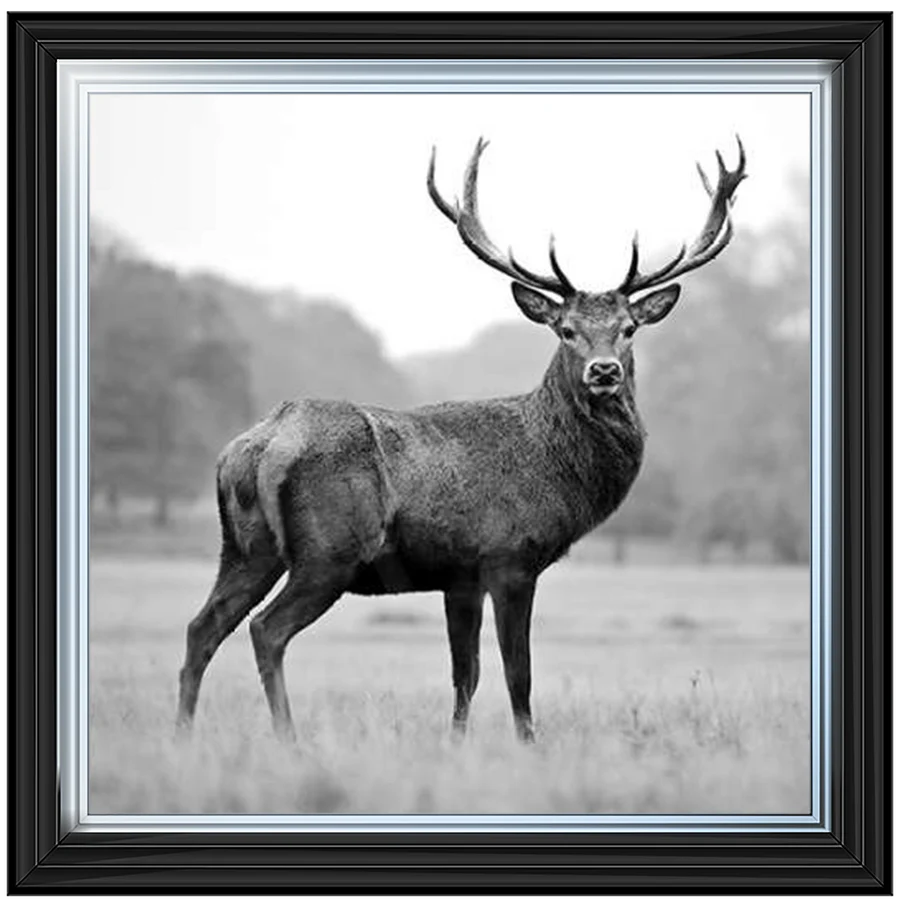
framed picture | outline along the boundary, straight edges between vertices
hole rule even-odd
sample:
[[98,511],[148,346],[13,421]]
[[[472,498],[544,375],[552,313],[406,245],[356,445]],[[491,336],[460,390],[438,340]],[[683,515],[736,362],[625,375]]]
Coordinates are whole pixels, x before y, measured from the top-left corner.
[[11,892],[714,892],[890,892],[889,389],[890,15],[352,15],[13,15],[10,19],[11,682]]

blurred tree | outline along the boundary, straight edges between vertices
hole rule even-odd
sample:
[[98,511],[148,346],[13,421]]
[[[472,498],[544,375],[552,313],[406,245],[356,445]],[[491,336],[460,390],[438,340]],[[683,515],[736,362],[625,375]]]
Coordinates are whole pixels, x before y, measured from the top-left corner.
[[797,196],[798,222],[782,221],[764,233],[740,235],[721,260],[698,272],[672,316],[658,329],[649,329],[644,344],[648,371],[642,382],[642,408],[652,436],[649,451],[677,473],[680,516],[677,533],[698,545],[702,559],[707,557],[715,543],[726,543],[740,556],[753,544],[766,544],[776,559],[795,562],[809,557],[809,252],[802,195]]
[[298,397],[338,399],[396,407],[408,406],[413,399],[407,379],[385,356],[379,340],[346,308],[327,298],[305,298],[291,291],[266,295],[240,286],[213,275],[205,274],[193,277],[192,283],[199,289],[215,297],[246,346],[254,417],[258,417],[283,400]]
[[120,495],[146,496],[154,499],[157,524],[167,524],[172,499],[194,497],[210,479],[208,465],[223,440],[246,420],[248,412],[246,367],[242,346],[219,309],[190,290],[175,273],[122,252],[116,241],[91,248],[91,493],[104,492],[115,512]]
[[618,565],[627,562],[629,540],[637,537],[665,539],[671,536],[678,517],[678,498],[675,480],[672,473],[651,461],[649,465],[645,465],[633,488],[619,509],[599,529],[600,534],[613,538],[613,558]]
[[556,337],[550,330],[522,321],[511,321],[489,325],[476,335],[468,345],[457,350],[414,355],[403,360],[403,368],[413,380],[419,401],[427,403],[452,399],[461,400],[508,396],[527,392],[539,383],[557,345]]
[[262,294],[210,275],[185,276],[145,260],[109,228],[92,224],[90,287],[91,319],[91,497],[104,496],[114,516],[122,496],[152,497],[158,526],[168,523],[173,499],[191,499],[212,484],[213,462],[226,441],[281,400],[299,396],[337,398],[396,406],[409,404],[411,396],[405,377],[385,358],[378,340],[347,310],[330,300],[308,301],[292,293]]

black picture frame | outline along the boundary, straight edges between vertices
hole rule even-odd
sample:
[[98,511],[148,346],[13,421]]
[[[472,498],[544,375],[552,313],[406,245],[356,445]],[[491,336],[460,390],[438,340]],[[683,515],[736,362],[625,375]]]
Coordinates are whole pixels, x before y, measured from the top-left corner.
[[[8,18],[9,64],[9,485],[9,889],[11,893],[199,893],[378,892],[657,893],[672,892],[891,893],[891,579],[890,546],[891,177],[891,14],[587,15],[434,15],[12,14]],[[60,832],[57,771],[56,302],[56,63],[61,59],[217,58],[474,59],[509,58],[829,59],[841,62],[842,101],[835,115],[835,196],[841,197],[841,246],[834,256],[834,279],[840,287],[832,325],[841,351],[834,360],[833,457],[835,464],[833,550],[833,768],[831,833],[489,834],[109,834]]]

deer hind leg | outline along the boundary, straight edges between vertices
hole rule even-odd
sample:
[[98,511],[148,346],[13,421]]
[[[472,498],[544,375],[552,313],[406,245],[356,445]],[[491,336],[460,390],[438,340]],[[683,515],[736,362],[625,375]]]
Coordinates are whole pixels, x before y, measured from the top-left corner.
[[444,602],[452,664],[452,677],[455,695],[452,723],[454,737],[462,737],[466,731],[470,705],[478,685],[480,669],[479,650],[484,594],[482,588],[470,588],[453,589],[444,594]]
[[333,577],[316,577],[313,573],[300,567],[292,571],[285,586],[266,608],[251,620],[250,631],[259,673],[271,714],[276,735],[285,741],[294,741],[296,737],[284,678],[283,663],[286,648],[291,638],[322,616],[341,596],[348,580]]
[[490,587],[505,676],[517,735],[522,742],[530,743],[534,741],[534,731],[530,705],[531,683],[530,629],[535,582],[532,578],[503,578]]
[[[385,541],[387,516],[385,490],[377,472],[343,461],[339,453],[317,453],[297,456],[295,444],[289,441],[285,447],[270,446],[267,466],[260,480],[265,486],[264,502],[270,524],[277,518],[276,535],[290,569],[286,586],[249,624],[259,673],[278,737],[288,740],[295,738],[283,669],[284,652],[291,638],[322,616],[347,590],[362,567],[373,563]],[[327,432],[321,446],[329,447]]]
[[201,681],[208,664],[221,643],[238,625],[254,606],[258,605],[272,588],[286,568],[278,557],[245,557],[232,548],[223,551],[216,581],[205,605],[188,625],[187,632],[185,661],[180,673],[179,701],[177,723],[180,730],[186,730],[191,726],[195,713]]

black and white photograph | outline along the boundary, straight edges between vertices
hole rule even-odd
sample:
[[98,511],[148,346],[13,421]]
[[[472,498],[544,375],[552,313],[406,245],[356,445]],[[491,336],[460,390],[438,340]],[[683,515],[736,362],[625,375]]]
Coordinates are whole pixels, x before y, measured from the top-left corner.
[[891,13],[305,12],[10,13],[8,24],[9,681],[9,893],[344,894],[890,893],[892,889],[891,522]]
[[89,120],[90,497],[88,811],[91,815],[809,816],[812,802],[810,419],[811,126],[809,94],[738,91],[478,94],[112,93],[91,96]]

